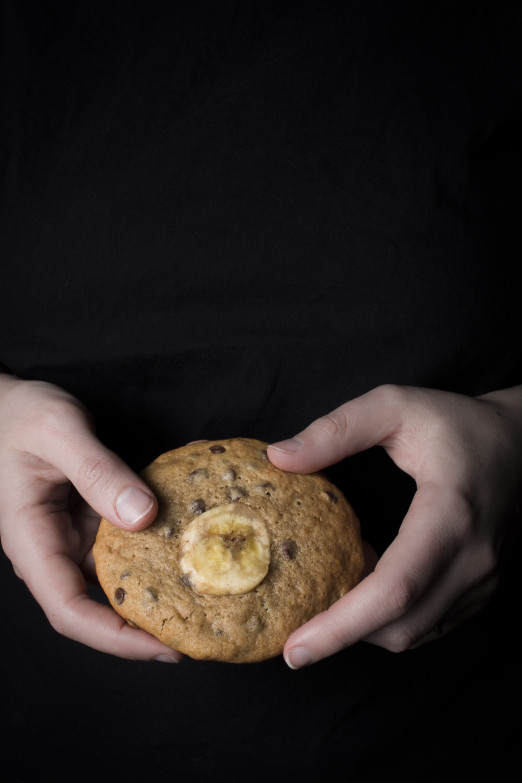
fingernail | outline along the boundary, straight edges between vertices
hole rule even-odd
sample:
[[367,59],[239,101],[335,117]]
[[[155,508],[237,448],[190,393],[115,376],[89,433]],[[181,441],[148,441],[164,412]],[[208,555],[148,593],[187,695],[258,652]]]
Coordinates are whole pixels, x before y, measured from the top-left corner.
[[121,521],[129,525],[135,525],[152,509],[155,500],[148,494],[137,487],[131,486],[123,490],[118,497],[115,504],[116,510]]
[[157,656],[153,659],[159,662],[172,663],[179,663],[179,659],[173,656],[166,654],[162,654]]
[[309,650],[303,647],[295,647],[287,655],[285,659],[288,666],[292,669],[298,669],[307,666],[313,662],[313,657]]
[[287,453],[294,453],[300,450],[302,446],[302,441],[295,437],[290,439],[289,439],[278,442],[275,444],[270,444],[269,448],[273,448],[273,449]]

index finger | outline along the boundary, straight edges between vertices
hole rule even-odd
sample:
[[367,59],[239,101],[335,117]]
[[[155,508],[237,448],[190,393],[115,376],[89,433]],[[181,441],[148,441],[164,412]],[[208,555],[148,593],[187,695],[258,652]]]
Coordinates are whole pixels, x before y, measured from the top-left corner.
[[144,631],[130,627],[113,609],[90,598],[85,579],[80,568],[70,557],[63,543],[68,525],[64,524],[59,514],[39,514],[32,516],[27,511],[24,520],[10,526],[5,535],[5,548],[12,553],[11,559],[17,573],[25,582],[28,588],[43,610],[53,628],[62,635],[105,653],[129,659],[144,660],[158,659],[178,662],[183,656]]
[[418,490],[396,538],[383,555],[372,573],[328,609],[316,616],[292,634],[287,641],[284,652],[286,661],[291,668],[299,668],[322,659],[371,636],[381,629],[391,625],[408,613],[419,603],[451,559],[453,554],[453,541],[443,535],[438,524],[441,514],[440,493],[435,486],[426,486]]
[[181,660],[182,655],[171,649],[144,631],[130,627],[125,620],[110,608],[91,599],[88,594],[84,578],[78,566],[66,556],[56,553],[48,558],[43,571],[31,586],[31,591],[37,598],[53,628],[62,635],[103,652],[128,659],[143,660],[171,660],[175,662]]

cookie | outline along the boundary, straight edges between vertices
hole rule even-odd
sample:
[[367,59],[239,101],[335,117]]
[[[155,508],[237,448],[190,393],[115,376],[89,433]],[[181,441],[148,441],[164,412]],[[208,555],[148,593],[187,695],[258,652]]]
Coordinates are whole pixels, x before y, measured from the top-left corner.
[[345,496],[321,473],[299,475],[278,470],[267,458],[266,444],[254,439],[237,438],[191,444],[163,454],[144,470],[143,478],[157,496],[159,507],[157,518],[148,528],[137,532],[123,531],[102,519],[94,548],[98,579],[113,608],[132,625],[145,630],[192,658],[234,662],[254,662],[279,655],[290,633],[337,600],[360,581],[363,562],[359,523]]

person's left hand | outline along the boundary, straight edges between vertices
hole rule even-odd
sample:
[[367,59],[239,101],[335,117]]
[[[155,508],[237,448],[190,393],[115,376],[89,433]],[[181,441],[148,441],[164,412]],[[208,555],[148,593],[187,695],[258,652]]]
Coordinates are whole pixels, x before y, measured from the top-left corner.
[[502,546],[515,518],[522,473],[522,386],[475,398],[435,390],[383,385],[319,418],[296,437],[270,446],[268,452],[271,461],[281,469],[299,472],[317,471],[375,445],[382,445],[398,467],[416,479],[417,491],[397,536],[367,577],[326,611],[315,617],[291,635],[285,647],[286,662],[295,669],[326,657],[362,639],[398,653],[421,644],[456,626],[488,604],[498,584]]

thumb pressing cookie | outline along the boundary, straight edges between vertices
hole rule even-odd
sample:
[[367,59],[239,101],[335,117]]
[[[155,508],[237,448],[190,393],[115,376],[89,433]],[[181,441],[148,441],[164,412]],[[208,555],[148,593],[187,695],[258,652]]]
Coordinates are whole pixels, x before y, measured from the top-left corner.
[[130,533],[102,520],[94,548],[98,578],[112,606],[131,625],[140,627],[170,646],[194,658],[241,663],[258,661],[281,654],[287,637],[302,624],[327,608],[360,581],[364,561],[358,520],[344,496],[322,473],[304,475],[280,471],[267,459],[265,442],[249,439],[237,438],[186,445],[161,455],[141,474],[158,499],[159,509],[155,522],[144,530]]

